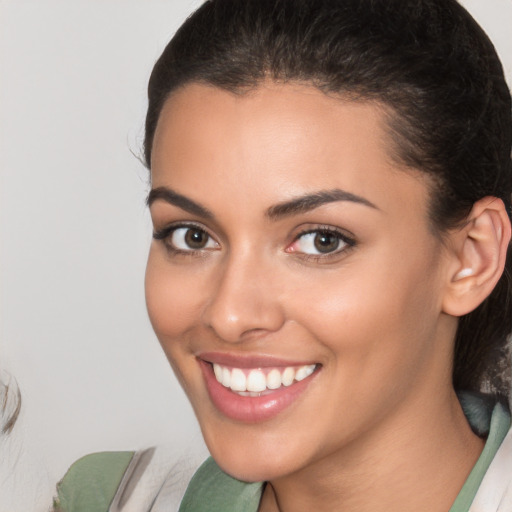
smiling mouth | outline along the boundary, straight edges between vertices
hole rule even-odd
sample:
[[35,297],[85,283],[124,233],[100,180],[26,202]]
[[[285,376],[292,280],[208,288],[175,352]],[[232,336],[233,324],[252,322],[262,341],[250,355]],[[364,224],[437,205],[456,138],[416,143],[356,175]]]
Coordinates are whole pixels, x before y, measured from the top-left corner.
[[230,367],[215,363],[211,363],[216,380],[224,387],[229,389],[240,396],[255,397],[264,396],[277,390],[283,387],[289,387],[295,382],[300,382],[313,374],[318,365],[312,364],[298,366],[294,366],[267,368],[242,368]]
[[212,404],[222,415],[235,421],[245,423],[257,423],[269,420],[280,414],[297,402],[322,370],[322,364],[309,362],[296,363],[272,357],[255,355],[241,357],[236,355],[223,353],[202,353],[196,357],[204,378],[205,386]]

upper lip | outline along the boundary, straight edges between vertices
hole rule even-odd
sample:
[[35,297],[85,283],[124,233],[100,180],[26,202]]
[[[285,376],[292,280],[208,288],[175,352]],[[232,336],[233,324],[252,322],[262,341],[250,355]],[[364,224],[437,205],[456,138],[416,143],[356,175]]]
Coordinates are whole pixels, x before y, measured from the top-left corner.
[[219,352],[202,352],[197,354],[198,358],[204,361],[230,367],[241,368],[254,368],[277,367],[302,366],[312,364],[316,364],[316,362],[309,360],[302,361],[292,360],[261,354],[238,354]]

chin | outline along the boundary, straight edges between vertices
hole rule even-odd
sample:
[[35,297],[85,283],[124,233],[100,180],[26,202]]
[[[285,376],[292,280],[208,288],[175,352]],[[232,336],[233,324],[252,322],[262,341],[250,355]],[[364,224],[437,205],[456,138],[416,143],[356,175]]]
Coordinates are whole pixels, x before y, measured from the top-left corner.
[[[245,425],[233,428],[226,427],[218,429],[203,430],[205,441],[212,456],[220,468],[232,477],[245,482],[259,482],[273,480],[287,475],[294,472],[307,465],[306,457],[300,439],[288,435],[285,440],[281,434],[272,429],[271,425],[267,425],[267,430],[262,424],[257,428]],[[297,457],[298,453],[304,457]]]
[[242,481],[251,483],[256,482],[270,481],[285,476],[291,472],[287,469],[285,465],[281,466],[279,460],[263,460],[263,458],[251,459],[239,454],[223,454],[219,456],[212,454],[215,461],[223,471],[232,477]]

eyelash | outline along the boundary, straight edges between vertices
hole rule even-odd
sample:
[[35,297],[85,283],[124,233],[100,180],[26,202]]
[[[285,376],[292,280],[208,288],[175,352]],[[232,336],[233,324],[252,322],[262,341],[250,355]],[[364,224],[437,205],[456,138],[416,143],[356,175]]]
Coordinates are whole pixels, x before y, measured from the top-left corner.
[[321,234],[334,235],[342,244],[346,244],[342,248],[338,248],[330,252],[322,254],[309,254],[297,252],[287,249],[287,252],[298,255],[302,259],[306,261],[317,262],[326,262],[339,257],[356,246],[356,240],[340,230],[331,226],[319,226],[310,229],[306,229],[298,233],[289,247],[293,245],[306,235],[311,234]]
[[179,256],[202,256],[205,250],[210,250],[210,248],[196,249],[191,248],[188,250],[183,250],[176,247],[172,244],[170,239],[175,232],[180,229],[194,229],[203,233],[211,240],[217,244],[214,238],[210,235],[206,229],[200,225],[192,223],[181,223],[179,224],[175,224],[169,225],[159,230],[153,231],[153,238],[156,240],[161,241],[169,253],[169,254]]
[[[309,229],[305,229],[297,234],[291,244],[286,247],[285,252],[296,255],[305,261],[318,262],[326,262],[334,258],[339,258],[341,253],[345,253],[351,249],[356,245],[355,239],[338,229],[330,226],[319,226]],[[170,239],[175,232],[180,229],[194,229],[203,233],[212,241],[218,245],[214,238],[200,225],[192,223],[181,223],[167,226],[159,230],[154,231],[153,236],[154,239],[162,242],[171,255],[184,256],[203,256],[205,251],[213,249],[204,247],[206,248],[195,249],[191,248],[187,250],[179,249],[170,242]],[[300,239],[309,234],[323,234],[336,237],[344,246],[337,248],[331,252],[315,254],[308,254],[300,251],[290,250],[290,247],[297,243]]]

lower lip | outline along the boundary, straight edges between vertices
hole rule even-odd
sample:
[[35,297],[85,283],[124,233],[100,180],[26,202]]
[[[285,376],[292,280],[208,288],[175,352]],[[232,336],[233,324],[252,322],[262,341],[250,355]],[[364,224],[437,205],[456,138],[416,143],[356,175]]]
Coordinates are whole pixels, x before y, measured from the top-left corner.
[[316,371],[310,376],[287,387],[283,386],[276,390],[262,396],[253,397],[245,396],[241,396],[225,387],[216,380],[211,363],[199,359],[200,366],[204,375],[208,392],[211,400],[217,409],[224,415],[231,419],[242,422],[249,423],[256,423],[271,419],[276,416],[296,401],[305,390],[311,381],[318,372]]

